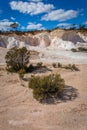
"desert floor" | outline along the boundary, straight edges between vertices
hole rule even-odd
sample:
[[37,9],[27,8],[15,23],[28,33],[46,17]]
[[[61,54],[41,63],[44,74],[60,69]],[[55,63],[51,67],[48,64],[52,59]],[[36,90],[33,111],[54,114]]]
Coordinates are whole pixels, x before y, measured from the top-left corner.
[[[33,98],[31,90],[28,87],[28,82],[26,81],[22,81],[22,83],[21,83],[17,74],[13,74],[7,73],[3,66],[0,66],[0,130],[87,130],[87,64],[79,64],[77,65],[80,70],[81,71],[72,72],[71,70],[59,69],[55,69],[50,66],[47,67],[53,71],[44,71],[43,73],[39,71],[35,72],[34,75],[45,75],[51,73],[60,73],[63,79],[64,77],[65,81],[65,82],[67,86],[65,98],[64,100],[50,101],[48,103],[44,103],[42,104],[37,101]],[[25,77],[27,80],[30,76],[30,74],[26,74]]]

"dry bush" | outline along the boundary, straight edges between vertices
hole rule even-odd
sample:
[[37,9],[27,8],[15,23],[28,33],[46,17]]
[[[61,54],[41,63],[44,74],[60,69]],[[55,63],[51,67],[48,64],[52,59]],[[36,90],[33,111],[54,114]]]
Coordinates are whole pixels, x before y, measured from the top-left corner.
[[62,64],[60,63],[58,63],[58,68],[62,68]]
[[80,48],[79,46],[78,51],[83,52],[87,52],[87,48],[81,47]]
[[78,52],[78,50],[74,48],[72,48],[71,51],[74,52]]
[[56,63],[53,63],[52,65],[55,69],[56,67]]
[[69,69],[73,71],[79,71],[78,66],[77,68],[75,64],[72,64],[74,65],[69,64],[63,68],[68,69]]
[[58,97],[60,94],[61,93],[63,92],[65,85],[64,79],[61,78],[60,74],[56,74],[54,75],[53,73],[52,75],[41,77],[40,76],[34,77],[35,76],[31,77],[31,78],[29,82],[29,89],[30,87],[33,91],[33,95],[36,100],[41,101],[42,101],[49,98],[54,97]]
[[13,47],[15,48],[10,49],[7,53],[5,57],[7,65],[7,70],[11,72],[17,72],[22,69],[25,69],[25,71],[28,66],[29,62],[30,53],[25,47],[21,48],[17,49],[19,48]]
[[42,62],[38,62],[37,65],[38,68],[42,67],[43,62],[42,64]]
[[25,73],[26,73],[25,69],[21,68],[18,72],[20,80],[21,79],[23,79]]

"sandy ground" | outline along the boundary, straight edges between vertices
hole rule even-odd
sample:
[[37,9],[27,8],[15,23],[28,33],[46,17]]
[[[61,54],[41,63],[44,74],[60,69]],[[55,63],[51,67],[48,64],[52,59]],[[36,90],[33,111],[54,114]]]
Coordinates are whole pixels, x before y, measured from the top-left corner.
[[34,63],[35,62],[51,63],[52,64],[53,62],[57,62],[58,64],[58,62],[65,63],[72,63],[79,64],[77,63],[82,64],[87,64],[87,53],[85,52],[86,53],[82,52],[73,52],[69,50],[64,50],[53,48],[55,49],[48,48],[44,48],[32,47],[28,49],[33,50],[40,52],[39,53],[39,59],[36,59],[36,61],[34,59]]
[[[51,73],[60,73],[61,75],[65,80],[66,85],[71,87],[68,87],[67,94],[70,97],[65,99],[67,100],[55,102],[51,102],[48,104],[41,104],[33,98],[31,90],[27,87],[28,82],[26,81],[22,83],[26,86],[22,86],[20,81],[18,77],[18,75],[14,74],[7,73],[4,69],[0,69],[0,130],[87,130],[87,64],[83,64],[85,65],[78,65],[78,66],[80,70],[81,71],[73,72],[69,70],[61,69],[54,69],[50,67],[52,70],[51,72],[49,71],[44,72],[43,75]],[[26,74],[24,78],[28,78],[30,74]],[[36,73],[36,75],[38,74],[40,73]]]
[[0,47],[0,65],[3,65],[5,62],[5,56],[7,52],[7,49],[2,47]]
[[[33,57],[34,60],[32,61],[32,58],[31,61],[34,62],[36,63],[37,62],[50,63],[52,64],[54,62],[69,63],[72,63],[79,64],[77,63],[82,64],[87,64],[87,53],[79,52],[73,52],[64,50],[56,49],[43,48],[35,47],[30,47],[29,50],[36,50],[34,51],[39,52],[39,55],[34,54],[36,55],[34,56]],[[0,65],[6,64],[5,63],[5,56],[7,52],[7,49],[5,48],[0,47]]]

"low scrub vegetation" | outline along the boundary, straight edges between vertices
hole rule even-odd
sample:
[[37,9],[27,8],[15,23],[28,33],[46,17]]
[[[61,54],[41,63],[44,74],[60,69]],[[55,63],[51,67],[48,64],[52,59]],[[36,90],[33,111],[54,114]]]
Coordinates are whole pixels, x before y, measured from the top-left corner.
[[78,52],[78,50],[74,48],[72,48],[71,51],[74,52]]
[[37,65],[38,68],[42,67],[43,62],[42,64],[42,62],[38,62]]
[[8,72],[12,72],[16,73],[14,72],[18,73],[20,79],[23,79],[24,75],[26,72],[29,66],[29,61],[30,53],[25,47],[21,48],[17,49],[19,48],[13,47],[15,48],[10,49],[7,53],[5,57],[7,65],[7,67],[6,68]]
[[56,97],[61,96],[59,95],[63,92],[65,85],[64,79],[61,78],[60,74],[55,74],[57,75],[52,74],[52,75],[41,77],[40,76],[34,77],[35,76],[31,77],[31,78],[29,82],[29,89],[30,87],[33,91],[33,95],[36,100],[41,101],[45,100],[52,97]]
[[73,71],[79,71],[78,67],[74,64],[70,64],[66,65],[65,66],[60,63],[54,63],[51,65],[55,68],[60,68],[69,69]]
[[53,63],[52,65],[55,69],[56,67],[56,63]]
[[20,80],[21,79],[23,79],[25,73],[26,73],[25,69],[21,68],[18,72]]
[[68,66],[64,66],[65,69],[69,69],[73,71],[79,71],[79,70],[74,63],[73,65],[70,64],[66,65]]
[[25,69],[26,71],[26,67],[27,68],[29,64],[29,59],[30,55],[29,51],[25,48],[26,47],[20,48],[19,49],[15,47],[11,49],[10,49],[7,53],[5,57],[7,65],[7,70],[11,72],[17,72],[21,70],[21,69]]
[[62,64],[60,63],[58,63],[58,67],[61,68],[62,68]]
[[83,47],[80,47],[76,49],[74,48],[71,49],[72,52],[87,52],[87,48]]
[[79,46],[78,51],[84,52],[87,52],[87,48],[81,47],[80,48]]
[[55,68],[62,68],[62,64],[60,63],[54,63],[51,65]]

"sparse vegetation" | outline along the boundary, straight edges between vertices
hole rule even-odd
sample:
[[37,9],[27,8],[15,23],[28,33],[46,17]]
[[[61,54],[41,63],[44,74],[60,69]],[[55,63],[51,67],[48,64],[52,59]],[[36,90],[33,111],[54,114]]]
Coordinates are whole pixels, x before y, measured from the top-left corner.
[[61,68],[62,68],[62,64],[60,63],[58,63],[58,67]]
[[37,67],[40,67],[38,68],[42,67],[42,64],[44,63],[40,62],[38,64],[37,62]]
[[62,68],[62,64],[60,63],[54,63],[51,65],[55,68]]
[[68,69],[69,69],[73,71],[79,71],[79,70],[74,63],[73,65],[69,64],[63,68]]
[[52,65],[55,69],[56,67],[56,63],[53,63]]
[[26,72],[24,68],[21,68],[18,72],[20,80],[21,79],[23,79],[24,75]]
[[72,68],[74,71],[79,71],[78,67],[76,67],[75,63],[74,65],[73,63]]
[[60,63],[56,64],[58,63],[54,63],[51,65],[55,68],[60,68],[69,69],[73,71],[79,71],[78,66],[77,68],[75,64],[71,64],[65,65],[65,66]]
[[78,50],[74,48],[72,48],[71,51],[73,52],[77,52]]
[[83,47],[80,47],[76,49],[74,48],[71,49],[72,52],[87,52],[87,48]]
[[39,76],[35,77],[31,77],[30,81],[29,82],[29,88],[33,89],[33,95],[36,100],[41,101],[45,100],[52,97],[57,97],[58,96],[63,92],[65,85],[64,79],[61,78],[60,74],[55,74],[57,75],[52,74],[52,75],[41,77]]
[[80,48],[79,46],[78,51],[84,52],[87,52],[87,48],[81,47]]
[[5,57],[7,65],[7,70],[11,72],[17,72],[21,70],[21,69],[25,69],[26,71],[27,66],[28,68],[30,53],[29,52],[25,47],[21,48],[17,49],[19,48],[13,47],[15,48],[10,49],[7,53]]

